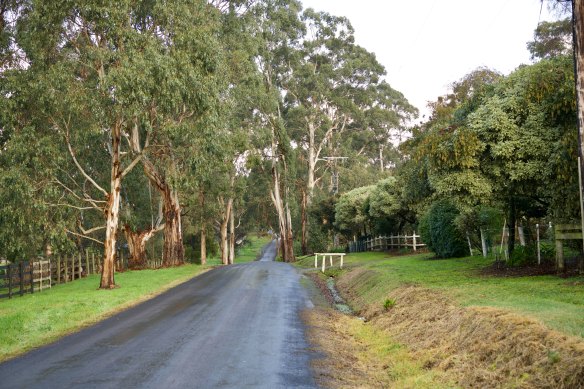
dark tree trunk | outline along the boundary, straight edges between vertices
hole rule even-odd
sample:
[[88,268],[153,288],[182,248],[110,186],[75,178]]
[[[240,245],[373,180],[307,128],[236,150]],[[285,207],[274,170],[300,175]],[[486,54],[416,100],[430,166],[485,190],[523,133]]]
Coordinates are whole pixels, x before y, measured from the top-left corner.
[[148,240],[161,228],[155,228],[142,231],[133,231],[129,225],[125,225],[124,230],[125,236],[129,247],[130,255],[128,259],[128,267],[131,269],[144,269],[148,267],[147,263],[146,246]]

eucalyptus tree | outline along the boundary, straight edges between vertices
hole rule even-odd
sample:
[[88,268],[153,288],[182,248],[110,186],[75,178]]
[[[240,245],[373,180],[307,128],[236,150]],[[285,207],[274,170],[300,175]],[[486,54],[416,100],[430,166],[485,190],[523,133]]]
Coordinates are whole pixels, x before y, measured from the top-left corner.
[[571,18],[565,18],[557,21],[544,21],[539,24],[534,32],[534,40],[527,43],[527,49],[529,50],[532,59],[541,59],[550,58],[561,55],[570,55],[573,49],[572,24]]
[[272,182],[270,197],[277,212],[282,256],[285,262],[294,261],[292,218],[290,206],[291,195],[290,193],[294,178],[290,173],[291,157],[293,153],[290,136],[284,119],[283,110],[286,83],[288,83],[291,73],[290,63],[298,53],[297,49],[304,27],[299,17],[301,6],[297,0],[267,0],[257,4],[253,11],[254,16],[257,23],[254,35],[258,40],[258,49],[255,61],[261,76],[262,93],[258,95],[256,119],[265,132],[257,134],[256,141],[263,158],[269,159]]
[[[305,187],[306,199],[302,212],[302,251],[307,252],[308,227],[306,207],[310,207],[316,186],[323,176],[319,169],[326,167],[323,157],[335,154],[334,140],[340,140],[351,136],[350,132],[372,132],[371,137],[381,141],[375,147],[388,144],[387,138],[391,130],[397,130],[415,110],[402,95],[382,80],[385,70],[372,54],[354,43],[354,31],[348,19],[308,9],[301,16],[307,28],[296,56],[291,59],[292,75],[284,84],[286,95],[287,117],[293,140],[300,145],[299,150],[303,151],[306,165],[306,178]],[[379,153],[383,156],[383,149],[379,147]]]
[[[105,225],[92,228],[105,229],[105,246],[104,263],[100,288],[111,288],[115,286],[113,267],[123,179],[141,161],[148,173],[150,163],[168,167],[162,156],[172,161],[172,154],[166,152],[174,146],[169,141],[186,137],[194,121],[211,109],[216,99],[214,75],[218,61],[213,34],[216,29],[214,14],[204,2],[175,1],[170,8],[157,2],[96,4],[84,2],[56,1],[37,1],[26,10],[20,24],[20,43],[30,63],[29,82],[36,94],[36,114],[48,122],[55,134],[59,135],[82,181],[68,188],[72,197],[104,213]],[[166,238],[180,232],[180,224],[169,226],[170,216],[180,215],[176,192],[164,180]],[[99,166],[98,161],[82,161],[81,157],[89,149],[99,148],[99,144],[90,141],[100,135],[104,141],[108,164]],[[98,177],[100,172],[109,169],[109,179]],[[180,251],[167,257],[182,260]],[[151,174],[149,178],[159,184],[163,181]],[[143,143],[138,137],[143,134]]]

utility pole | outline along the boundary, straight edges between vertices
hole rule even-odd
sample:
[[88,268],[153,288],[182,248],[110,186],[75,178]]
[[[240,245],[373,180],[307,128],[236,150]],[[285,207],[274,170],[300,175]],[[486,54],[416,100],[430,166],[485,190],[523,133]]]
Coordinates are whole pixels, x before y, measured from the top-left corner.
[[334,195],[338,193],[338,178],[337,161],[343,161],[349,158],[347,157],[324,157],[319,159],[327,161],[332,162],[331,179],[331,191]]

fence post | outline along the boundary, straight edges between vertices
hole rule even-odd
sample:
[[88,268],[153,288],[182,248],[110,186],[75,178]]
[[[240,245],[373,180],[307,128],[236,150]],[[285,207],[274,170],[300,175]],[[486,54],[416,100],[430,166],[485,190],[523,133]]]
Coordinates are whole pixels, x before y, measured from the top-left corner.
[[82,254],[80,251],[78,254],[78,279],[80,279],[82,275]]
[[8,294],[10,300],[12,296],[12,270],[13,264],[8,264],[8,281],[9,279],[8,287],[9,291]]
[[60,254],[57,258],[57,284],[60,284],[61,282],[61,258]]
[[481,239],[482,253],[484,258],[486,258],[488,254],[487,245],[486,239],[484,233],[484,231],[481,227],[480,231]]
[[540,239],[539,224],[536,224],[536,231],[537,247],[537,251],[538,265],[542,264],[541,263],[541,256],[540,243]]
[[96,274],[95,256],[95,253],[92,251],[91,255],[92,261],[92,266],[93,274]]
[[22,297],[24,290],[24,271],[23,262],[19,262],[19,281],[20,290],[19,292]]
[[30,288],[31,294],[34,293],[34,262],[31,260],[30,262],[29,260],[30,278],[30,283],[31,290]]
[[65,283],[69,282],[68,281],[68,269],[69,265],[68,263],[69,261],[67,257],[65,255],[64,260],[64,273]]
[[87,247],[85,251],[86,272],[86,276],[89,276],[90,272],[89,261],[89,250]]
[[415,229],[413,232],[413,251],[416,252],[417,250],[416,233]]

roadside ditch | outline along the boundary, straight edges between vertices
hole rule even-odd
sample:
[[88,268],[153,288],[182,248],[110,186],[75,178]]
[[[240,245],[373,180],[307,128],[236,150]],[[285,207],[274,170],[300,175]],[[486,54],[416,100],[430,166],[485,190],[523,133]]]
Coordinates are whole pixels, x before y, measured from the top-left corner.
[[413,285],[403,286],[387,292],[387,298],[396,304],[364,305],[359,293],[363,293],[362,285],[366,284],[371,288],[384,288],[376,280],[375,271],[356,267],[342,272],[332,272],[332,277],[326,277],[314,271],[306,272],[326,302],[305,316],[310,338],[328,357],[316,360],[314,366],[318,383],[324,387],[397,387],[435,388],[439,387],[522,388],[584,388],[584,342],[580,338],[568,336],[549,329],[535,321],[504,310],[486,307],[462,307],[440,292]]

